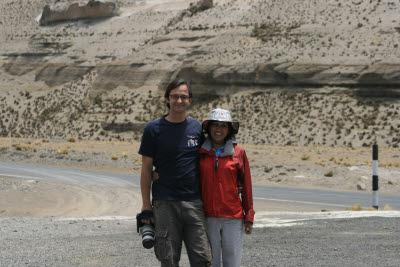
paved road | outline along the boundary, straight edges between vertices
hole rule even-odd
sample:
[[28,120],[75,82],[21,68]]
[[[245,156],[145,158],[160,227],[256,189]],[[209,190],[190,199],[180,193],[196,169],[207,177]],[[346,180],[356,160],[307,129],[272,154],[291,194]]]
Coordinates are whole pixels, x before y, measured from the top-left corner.
[[[270,203],[271,205],[282,204],[291,204],[300,207],[302,206],[306,208],[312,207],[318,210],[343,210],[348,207],[355,204],[360,204],[364,207],[370,207],[372,204],[372,195],[367,193],[351,192],[340,192],[319,190],[287,188],[281,187],[253,186],[253,192],[255,201]],[[65,168],[48,167],[0,162],[0,176],[7,177],[16,177],[30,179],[37,179],[60,180],[75,183],[88,183],[97,184],[101,183],[106,184],[110,183],[123,185],[125,183],[139,185],[139,176],[131,174],[122,174],[80,170]],[[386,195],[380,193],[380,205],[389,204],[393,209],[400,210],[400,196]]]
[[54,181],[63,181],[72,183],[101,184],[131,184],[139,185],[139,176],[133,175],[104,172],[91,171],[76,169],[56,167],[39,166],[33,165],[9,163],[0,162],[0,176],[5,177],[9,177],[29,179],[34,179]]
[[[356,204],[361,204],[363,208],[372,206],[372,193],[352,192],[345,192],[331,191],[307,189],[301,189],[277,187],[253,186],[254,197],[255,201],[260,201],[268,203],[293,204],[300,206],[318,208],[318,210],[342,210]],[[392,209],[400,210],[400,196],[383,194],[379,194],[379,205],[382,206],[388,204]]]

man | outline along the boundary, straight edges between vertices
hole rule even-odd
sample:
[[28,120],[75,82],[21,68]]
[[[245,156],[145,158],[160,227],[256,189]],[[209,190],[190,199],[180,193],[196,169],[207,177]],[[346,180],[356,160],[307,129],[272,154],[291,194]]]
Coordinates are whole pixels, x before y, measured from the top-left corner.
[[[197,166],[198,153],[202,140],[202,128],[199,121],[186,117],[186,112],[192,100],[192,94],[188,85],[184,80],[177,79],[168,84],[165,94],[166,105],[169,109],[169,113],[161,118],[148,123],[145,127],[139,152],[142,156],[141,183],[142,203],[143,201],[142,211],[147,210],[153,211],[154,217],[143,222],[147,223],[154,222],[156,234],[155,245],[155,253],[162,266],[179,266],[182,245],[182,241],[184,241],[191,266],[211,266],[211,251],[206,231],[206,225],[201,196],[199,174]],[[152,183],[152,175],[154,165],[159,178]],[[150,200],[150,188],[152,188],[152,204]]]

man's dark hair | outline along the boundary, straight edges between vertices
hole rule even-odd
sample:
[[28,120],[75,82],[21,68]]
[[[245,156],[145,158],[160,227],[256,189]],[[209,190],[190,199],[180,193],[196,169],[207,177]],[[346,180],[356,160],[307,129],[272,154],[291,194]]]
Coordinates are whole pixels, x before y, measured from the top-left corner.
[[[232,124],[233,123],[228,122],[228,133],[224,140],[226,143],[229,140],[236,140],[235,137],[234,130]],[[210,128],[213,123],[215,123],[215,121],[209,121],[205,130],[204,129],[204,134],[208,135],[209,137],[210,133]]]
[[[164,95],[165,98],[169,98],[170,92],[175,89],[182,85],[186,85],[188,87],[189,93],[189,98],[192,98],[192,93],[189,84],[185,80],[177,78],[178,79],[175,79],[168,84]],[[170,106],[169,103],[166,103],[166,104],[169,110]]]

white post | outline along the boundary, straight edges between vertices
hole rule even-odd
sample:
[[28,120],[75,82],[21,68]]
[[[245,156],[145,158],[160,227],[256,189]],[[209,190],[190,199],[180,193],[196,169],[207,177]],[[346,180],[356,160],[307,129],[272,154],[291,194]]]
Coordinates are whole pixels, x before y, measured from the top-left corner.
[[379,205],[378,206],[379,201],[378,188],[378,145],[373,145],[373,178],[372,182],[373,198],[373,207],[377,209],[378,209]]

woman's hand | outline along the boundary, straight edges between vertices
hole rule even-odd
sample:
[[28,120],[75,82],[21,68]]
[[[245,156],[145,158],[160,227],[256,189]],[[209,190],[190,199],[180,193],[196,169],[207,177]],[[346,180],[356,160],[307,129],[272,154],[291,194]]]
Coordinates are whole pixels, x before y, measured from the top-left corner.
[[153,171],[152,172],[152,181],[155,181],[159,179],[159,176],[157,172]]
[[253,227],[253,223],[249,221],[246,221],[245,224],[245,233],[249,235],[250,234],[252,233]]

